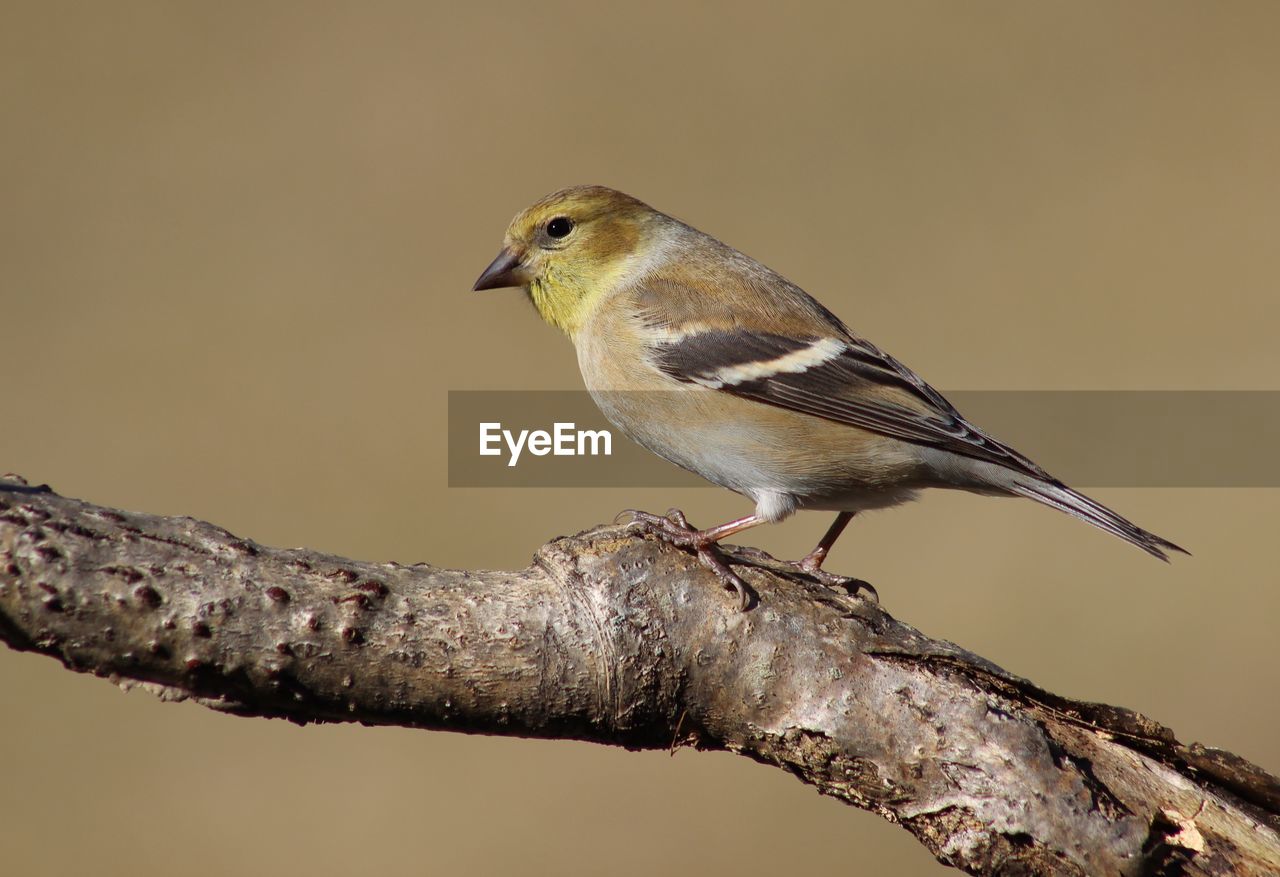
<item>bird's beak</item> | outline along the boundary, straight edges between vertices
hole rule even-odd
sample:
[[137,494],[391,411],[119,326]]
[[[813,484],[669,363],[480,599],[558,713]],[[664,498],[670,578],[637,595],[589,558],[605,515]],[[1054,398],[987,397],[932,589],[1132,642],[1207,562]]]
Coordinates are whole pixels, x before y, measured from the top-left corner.
[[510,247],[505,247],[474,283],[473,290],[478,291],[521,286],[527,281],[527,275],[522,264],[521,255]]

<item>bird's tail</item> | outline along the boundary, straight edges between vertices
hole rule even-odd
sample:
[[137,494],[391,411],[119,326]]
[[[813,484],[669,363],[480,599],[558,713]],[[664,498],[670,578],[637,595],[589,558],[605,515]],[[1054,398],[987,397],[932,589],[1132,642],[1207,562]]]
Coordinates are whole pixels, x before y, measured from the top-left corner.
[[1078,518],[1133,544],[1161,560],[1169,561],[1167,552],[1172,551],[1189,554],[1185,549],[1137,526],[1112,510],[1059,482],[1020,479],[1008,488],[1015,494],[1029,498]]

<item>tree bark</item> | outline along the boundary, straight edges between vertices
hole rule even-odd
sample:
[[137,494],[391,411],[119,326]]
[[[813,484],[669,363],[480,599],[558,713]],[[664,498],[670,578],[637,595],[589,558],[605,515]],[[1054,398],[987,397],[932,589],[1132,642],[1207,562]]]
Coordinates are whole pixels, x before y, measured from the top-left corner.
[[118,511],[67,498],[16,480],[0,483],[0,639],[14,649],[42,652],[72,668],[239,715],[399,725],[466,732],[587,740],[639,749],[684,745],[732,751],[787,770],[823,792],[905,826],[942,862],[980,875],[1280,875],[1280,782],[1236,755],[1178,741],[1170,730],[1130,710],[1057,697],[950,643],[930,639],[868,600],[831,591],[763,557],[731,552],[737,569],[758,593],[758,604],[745,613],[693,556],[622,528],[602,527],[544,545],[528,568],[515,572],[447,570],[426,565],[368,564],[313,551],[269,549],[198,520]]

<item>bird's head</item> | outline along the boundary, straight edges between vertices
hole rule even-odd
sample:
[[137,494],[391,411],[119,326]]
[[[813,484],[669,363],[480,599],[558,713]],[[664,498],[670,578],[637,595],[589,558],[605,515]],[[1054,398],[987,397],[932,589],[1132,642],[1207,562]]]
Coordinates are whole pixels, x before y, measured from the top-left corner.
[[542,318],[572,335],[597,301],[638,269],[646,255],[652,254],[664,223],[671,220],[633,197],[602,186],[578,186],[554,192],[517,214],[507,229],[503,249],[473,285],[476,291],[510,287],[524,287]]

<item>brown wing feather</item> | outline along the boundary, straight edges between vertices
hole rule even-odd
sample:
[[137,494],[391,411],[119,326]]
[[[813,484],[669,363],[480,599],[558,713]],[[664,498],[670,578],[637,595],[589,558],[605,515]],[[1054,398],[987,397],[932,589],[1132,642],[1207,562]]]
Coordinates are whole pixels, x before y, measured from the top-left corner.
[[751,362],[770,362],[808,347],[821,338],[795,338],[738,329],[699,332],[653,348],[655,365],[671,377],[770,405],[1005,466],[1045,480],[1051,477],[1032,461],[968,423],[944,397],[907,368],[873,346],[850,336],[838,339],[842,346],[836,356],[801,371],[786,372],[735,382],[722,380],[725,370]]

